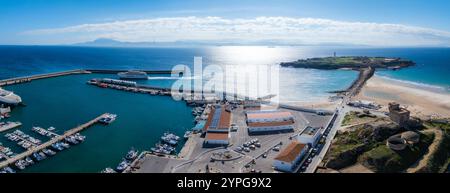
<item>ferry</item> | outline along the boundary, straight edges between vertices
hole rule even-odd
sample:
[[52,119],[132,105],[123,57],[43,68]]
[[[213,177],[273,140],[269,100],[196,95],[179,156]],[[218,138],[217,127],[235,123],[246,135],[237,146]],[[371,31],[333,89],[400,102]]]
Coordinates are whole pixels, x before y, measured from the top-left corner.
[[66,149],[70,148],[70,145],[68,143],[62,142],[59,144]]
[[0,89],[0,103],[2,103],[10,105],[17,105],[21,103],[22,103],[22,101],[21,97],[17,95],[10,91],[5,90],[1,88]]
[[148,76],[146,72],[140,71],[128,71],[126,72],[120,72],[117,74],[120,78],[121,79],[148,79]]

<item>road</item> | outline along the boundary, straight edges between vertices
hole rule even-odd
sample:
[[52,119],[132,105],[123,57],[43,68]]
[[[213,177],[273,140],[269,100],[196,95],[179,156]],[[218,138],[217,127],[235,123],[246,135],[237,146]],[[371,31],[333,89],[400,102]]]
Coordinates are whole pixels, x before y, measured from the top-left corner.
[[[375,70],[369,67],[368,69],[364,69],[360,72],[360,76],[358,78],[349,89],[346,94],[342,99],[341,103],[337,106],[336,110],[337,116],[335,120],[332,124],[332,126],[329,130],[327,137],[326,135],[325,143],[319,154],[314,157],[311,162],[306,169],[304,173],[314,173],[318,166],[322,161],[328,151],[335,136],[340,127],[343,120],[346,114],[354,108],[347,105],[347,104],[351,99],[352,96],[356,96],[361,89],[364,85],[367,80],[371,78]],[[376,114],[381,114],[380,112]]]

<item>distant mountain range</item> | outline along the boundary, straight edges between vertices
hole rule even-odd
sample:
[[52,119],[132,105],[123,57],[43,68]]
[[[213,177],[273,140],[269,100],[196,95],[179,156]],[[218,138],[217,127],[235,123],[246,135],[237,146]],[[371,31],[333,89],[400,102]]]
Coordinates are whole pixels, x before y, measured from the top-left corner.
[[365,45],[359,45],[339,43],[326,43],[312,44],[294,43],[286,42],[279,40],[273,40],[251,41],[245,42],[233,40],[208,41],[206,40],[179,41],[167,42],[125,42],[112,39],[104,38],[100,38],[95,40],[81,43],[72,44],[72,46],[78,46],[101,47],[172,47],[195,46],[245,46],[243,45],[252,46],[345,46],[360,47]]

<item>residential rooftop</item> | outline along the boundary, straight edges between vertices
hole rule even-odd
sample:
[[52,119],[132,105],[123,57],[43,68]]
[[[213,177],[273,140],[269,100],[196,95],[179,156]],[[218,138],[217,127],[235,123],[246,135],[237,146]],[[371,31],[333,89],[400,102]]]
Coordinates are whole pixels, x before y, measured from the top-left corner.
[[294,141],[291,143],[277,155],[274,159],[277,160],[290,163],[293,161],[294,161],[304,148],[306,148],[306,144],[301,143],[297,141]]

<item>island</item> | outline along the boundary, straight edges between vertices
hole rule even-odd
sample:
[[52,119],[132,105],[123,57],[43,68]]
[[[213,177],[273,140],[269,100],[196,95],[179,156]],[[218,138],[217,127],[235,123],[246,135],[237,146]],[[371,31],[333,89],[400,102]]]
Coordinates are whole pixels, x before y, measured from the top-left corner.
[[406,67],[412,66],[415,64],[413,61],[407,60],[400,58],[376,57],[358,56],[343,56],[339,57],[333,56],[335,57],[327,57],[315,58],[301,59],[296,61],[290,62],[284,62],[280,64],[283,67],[307,68],[322,69],[330,70],[337,69],[341,69],[345,68],[350,69],[357,70],[370,67],[375,68],[393,69],[394,70]]

